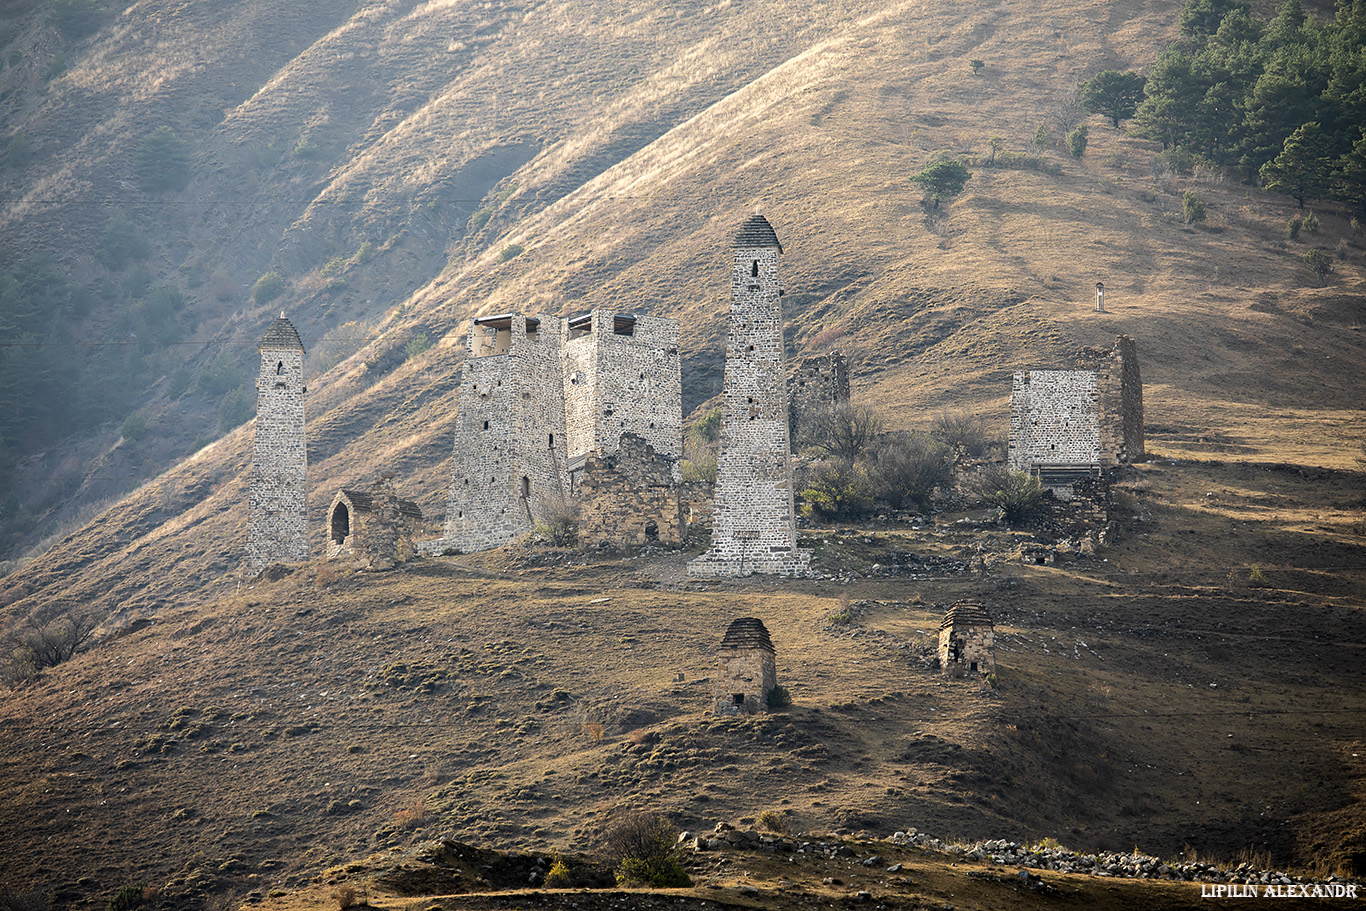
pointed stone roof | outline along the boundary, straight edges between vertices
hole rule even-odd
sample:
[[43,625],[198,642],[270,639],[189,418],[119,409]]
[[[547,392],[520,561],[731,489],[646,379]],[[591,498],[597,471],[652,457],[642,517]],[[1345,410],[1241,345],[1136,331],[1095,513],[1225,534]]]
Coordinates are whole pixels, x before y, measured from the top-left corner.
[[287,348],[303,350],[304,346],[297,331],[290,321],[281,313],[280,317],[273,322],[258,345],[258,349],[276,348]]
[[765,217],[759,213],[755,213],[742,224],[735,237],[734,247],[738,249],[745,248],[757,248],[776,247],[780,253],[784,252],[773,228]]
[[767,630],[762,621],[756,618],[740,618],[733,621],[728,628],[721,645],[723,649],[759,648],[773,654],[774,650]]
[[982,626],[993,627],[994,625],[984,606],[980,602],[963,600],[954,603],[945,614],[940,626],[940,631],[957,626]]

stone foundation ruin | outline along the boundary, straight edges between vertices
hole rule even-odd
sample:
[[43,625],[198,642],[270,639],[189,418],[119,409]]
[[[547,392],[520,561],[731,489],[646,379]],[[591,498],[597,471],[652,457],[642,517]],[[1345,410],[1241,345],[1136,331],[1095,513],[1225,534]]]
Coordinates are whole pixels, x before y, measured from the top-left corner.
[[673,478],[675,461],[658,455],[649,443],[633,432],[621,435],[616,455],[604,456],[589,452],[579,473],[575,473],[575,494],[579,503],[577,540],[580,547],[627,551],[650,545],[681,547],[687,534],[678,487]]
[[789,405],[789,428],[790,438],[794,445],[801,439],[806,427],[815,416],[850,402],[850,383],[848,361],[842,351],[802,359],[791,372],[787,382]]
[[1074,482],[1100,474],[1103,469],[1141,459],[1144,451],[1142,385],[1134,340],[1123,335],[1111,349],[1084,348],[1076,357],[1076,370],[1017,370],[1013,378],[1008,464],[1011,470],[1033,474],[1060,499],[1070,499]]
[[738,618],[729,625],[718,652],[716,677],[714,683],[714,715],[750,714],[767,711],[769,694],[777,685],[774,649],[767,630],[761,620],[754,618]]
[[390,477],[384,477],[365,490],[343,489],[336,493],[328,510],[326,556],[330,559],[348,559],[361,569],[371,571],[386,570],[410,558],[415,552],[415,542],[423,532],[423,516],[417,503],[399,497]]
[[273,563],[296,563],[310,559],[306,520],[307,468],[305,429],[303,359],[306,351],[293,324],[282,314],[273,322],[258,345],[261,361],[257,384],[257,416],[254,431],[253,458],[249,484],[247,564],[254,573]]
[[948,609],[941,623],[938,650],[941,669],[945,675],[984,674],[994,673],[994,625],[982,604],[977,601],[957,601]]

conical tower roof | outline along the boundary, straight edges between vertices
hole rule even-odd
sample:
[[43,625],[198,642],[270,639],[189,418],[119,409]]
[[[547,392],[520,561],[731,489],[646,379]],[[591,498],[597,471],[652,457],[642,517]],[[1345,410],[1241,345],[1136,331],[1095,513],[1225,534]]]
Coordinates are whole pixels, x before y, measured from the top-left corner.
[[737,232],[734,243],[735,249],[776,247],[782,253],[782,247],[773,228],[765,217],[759,213],[755,213],[744,222]]
[[280,317],[273,322],[258,345],[258,349],[276,348],[305,349],[297,330],[282,312]]
[[767,630],[762,621],[756,618],[738,618],[731,623],[726,632],[721,645],[722,649],[731,648],[759,648],[773,653],[774,649]]

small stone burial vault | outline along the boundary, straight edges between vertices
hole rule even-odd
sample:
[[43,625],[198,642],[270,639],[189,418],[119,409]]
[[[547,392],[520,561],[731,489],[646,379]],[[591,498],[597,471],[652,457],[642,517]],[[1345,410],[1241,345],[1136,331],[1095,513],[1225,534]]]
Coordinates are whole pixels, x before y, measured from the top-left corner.
[[941,667],[946,675],[985,674],[994,673],[994,625],[982,604],[974,601],[957,601],[949,608],[941,622],[938,649]]
[[727,629],[718,653],[717,671],[714,686],[714,715],[751,714],[768,710],[768,694],[777,686],[774,648],[765,625],[758,618],[740,618],[733,621]]
[[415,541],[422,533],[423,517],[417,503],[399,497],[390,478],[386,476],[365,490],[342,489],[335,494],[328,512],[328,533],[326,554],[329,559],[350,558],[360,569],[373,571],[389,569],[415,553]]

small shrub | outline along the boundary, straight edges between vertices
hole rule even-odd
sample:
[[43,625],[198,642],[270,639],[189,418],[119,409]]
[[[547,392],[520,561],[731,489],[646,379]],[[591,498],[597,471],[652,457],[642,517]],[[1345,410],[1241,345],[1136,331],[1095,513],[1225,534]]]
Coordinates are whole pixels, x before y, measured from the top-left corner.
[[251,293],[253,302],[259,306],[268,303],[283,294],[287,289],[287,283],[283,276],[277,271],[271,270],[259,277],[253,286]]
[[1066,136],[1067,148],[1072,157],[1079,159],[1084,155],[1088,142],[1088,126],[1084,123],[1079,125]]
[[1264,575],[1259,565],[1253,564],[1250,568],[1248,580],[1251,584],[1263,584],[1266,580]]
[[353,885],[345,884],[338,887],[333,893],[333,897],[337,904],[339,911],[349,911],[357,906],[358,902],[357,892]]
[[425,333],[418,333],[411,338],[405,347],[406,360],[410,361],[415,359],[431,348],[431,338]]
[[499,256],[500,262],[507,262],[525,252],[525,248],[519,244],[511,243],[504,247]]
[[543,517],[533,520],[533,535],[542,542],[557,547],[571,547],[576,544],[578,515],[576,501],[567,500],[552,505]]
[[618,884],[667,888],[690,887],[691,881],[679,862],[680,852],[677,842],[677,830],[667,819],[658,814],[636,812],[620,817],[604,834],[604,851],[615,868]]
[[1326,284],[1327,277],[1332,274],[1335,270],[1332,256],[1321,248],[1316,247],[1304,254],[1303,261],[1318,279],[1321,284]]
[[767,698],[767,704],[770,709],[779,709],[791,706],[791,699],[790,694],[787,688],[781,684],[777,684],[768,691]]
[[545,878],[545,886],[549,888],[569,888],[573,886],[573,875],[568,865],[559,855],[555,853],[553,862]]
[[428,813],[424,798],[420,797],[395,812],[395,824],[401,828],[414,828],[420,825],[426,820]]
[[953,449],[959,457],[981,458],[985,454],[989,444],[987,437],[985,419],[979,414],[963,411],[945,411],[938,413],[929,432],[930,436]]
[[786,818],[779,811],[767,810],[760,813],[757,818],[757,824],[765,830],[777,834],[786,834],[788,831],[788,826]]
[[928,510],[932,494],[937,487],[946,486],[953,480],[954,453],[946,444],[922,433],[909,433],[901,432],[884,439],[878,447],[870,473],[873,494],[894,509],[913,507],[923,511]]
[[145,886],[140,885],[128,885],[119,890],[110,900],[107,906],[108,911],[134,911],[144,905]]
[[985,65],[984,61],[980,59],[972,59],[970,62],[974,75],[978,75]]
[[51,911],[51,902],[47,895],[39,891],[23,892],[14,891],[4,886],[0,886],[0,911]]
[[1003,519],[1012,526],[1023,525],[1035,516],[1044,500],[1045,490],[1038,479],[1023,473],[1016,473],[998,467],[985,470],[978,475],[972,486],[986,504],[997,507]]
[[1319,232],[1321,225],[1314,212],[1310,212],[1304,216],[1302,223],[1302,228],[1304,232],[1314,234]]
[[1052,141],[1050,131],[1046,125],[1042,124],[1037,129],[1033,142],[1033,146],[1036,152],[1042,153],[1051,145]]
[[685,482],[699,482],[712,484],[716,483],[718,471],[718,459],[715,450],[705,447],[695,447],[691,444],[685,448],[685,457],[680,466],[682,477]]
[[1304,223],[1303,217],[1296,215],[1290,219],[1287,225],[1287,236],[1292,240],[1298,239]]
[[807,517],[825,520],[851,519],[863,517],[873,506],[873,488],[867,472],[862,466],[845,460],[830,460],[818,464],[813,471],[807,487],[801,491],[802,511]]
[[705,443],[715,442],[719,439],[722,417],[722,409],[718,407],[708,411],[695,419],[687,428],[686,434],[690,439]]
[[182,191],[188,186],[191,175],[191,165],[188,147],[169,127],[163,125],[146,136],[140,143],[134,154],[134,174],[143,189],[151,192],[167,190]]
[[1183,195],[1182,203],[1183,209],[1183,222],[1188,225],[1197,222],[1203,222],[1206,218],[1206,206],[1196,195],[1193,191],[1188,190]]
[[603,740],[605,733],[605,725],[600,722],[585,722],[582,726],[582,730],[592,741],[597,742]]
[[130,442],[137,442],[145,438],[148,428],[146,417],[140,412],[133,412],[124,419],[121,428],[121,437]]

